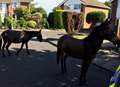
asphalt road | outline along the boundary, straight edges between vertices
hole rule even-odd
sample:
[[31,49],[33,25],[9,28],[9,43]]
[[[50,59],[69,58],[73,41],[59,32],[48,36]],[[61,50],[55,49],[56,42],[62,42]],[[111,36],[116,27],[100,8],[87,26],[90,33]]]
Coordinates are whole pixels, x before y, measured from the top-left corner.
[[87,78],[88,82],[87,85],[79,86],[79,79],[81,63],[81,60],[69,58],[68,59],[67,63],[68,73],[67,73],[63,75],[60,70],[60,66],[56,64],[56,48],[54,43],[51,43],[56,41],[58,37],[64,34],[63,32],[54,31],[54,32],[47,31],[43,31],[43,38],[46,39],[44,42],[39,42],[35,40],[31,40],[29,43],[29,47],[31,55],[27,55],[25,48],[20,52],[19,56],[15,56],[14,53],[15,55],[16,50],[18,50],[20,46],[20,44],[12,44],[10,48],[11,53],[12,51],[12,56],[8,56],[4,58],[3,59],[0,55],[0,87],[108,87],[108,84],[111,76],[111,72],[107,71],[104,70],[92,64],[89,69],[88,75]]

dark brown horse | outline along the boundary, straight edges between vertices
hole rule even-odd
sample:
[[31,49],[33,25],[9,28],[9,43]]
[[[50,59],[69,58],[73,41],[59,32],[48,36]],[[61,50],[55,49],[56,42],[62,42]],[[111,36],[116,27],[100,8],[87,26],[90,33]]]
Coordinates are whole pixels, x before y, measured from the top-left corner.
[[118,41],[117,37],[116,39],[116,34],[115,34],[113,29],[109,28],[110,19],[109,21],[108,18],[105,22],[98,26],[94,27],[93,31],[91,32],[89,36],[84,39],[79,40],[74,38],[69,35],[65,35],[59,38],[57,46],[57,62],[59,65],[59,60],[61,60],[61,69],[63,73],[67,71],[66,68],[66,60],[68,56],[70,56],[74,58],[82,59],[83,60],[82,65],[80,78],[80,82],[86,82],[86,76],[89,66],[94,58],[95,58],[96,55],[98,50],[99,50],[104,39],[110,40],[111,41],[115,44],[119,44]]
[[8,49],[12,42],[13,43],[22,43],[21,46],[21,48],[17,51],[16,55],[20,54],[19,53],[22,49],[25,43],[26,47],[26,50],[29,55],[30,53],[28,49],[28,41],[34,37],[38,37],[36,38],[40,41],[42,41],[42,37],[41,30],[39,31],[24,31],[26,30],[22,31],[9,30],[5,30],[7,31],[2,32],[1,36],[1,40],[0,41],[3,40],[3,46],[1,43],[2,49],[2,56],[4,57],[5,56],[4,51],[5,46],[6,48],[6,49],[10,57],[11,54],[9,50],[10,49]]

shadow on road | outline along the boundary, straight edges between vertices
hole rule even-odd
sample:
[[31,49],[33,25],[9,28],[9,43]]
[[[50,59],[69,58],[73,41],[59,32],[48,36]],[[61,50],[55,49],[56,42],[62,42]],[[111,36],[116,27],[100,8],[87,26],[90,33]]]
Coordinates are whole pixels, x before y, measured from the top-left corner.
[[[13,49],[9,51],[12,53],[12,56],[7,56],[4,58],[0,57],[0,86],[3,87],[65,87],[71,85],[71,86],[76,84],[76,79],[78,82],[78,78],[79,72],[77,75],[76,73],[78,72],[71,72],[71,75],[67,74],[66,75],[62,75],[60,70],[59,65],[56,64],[56,52],[51,52],[50,50],[46,50],[38,51],[30,49],[30,51],[31,55],[27,55],[26,50],[27,49],[23,49],[20,53],[19,56],[14,55],[18,49],[16,48],[11,48]],[[77,87],[76,85],[75,87]]]
[[[30,51],[31,55],[27,55],[26,50],[24,49],[20,52],[19,56],[15,56],[14,53],[15,55],[16,50],[19,50],[16,48],[12,48],[11,53],[12,51],[12,56],[8,56],[4,58],[0,57],[0,86],[3,87],[79,87],[79,83],[80,67],[81,61],[76,59],[68,58],[70,59],[66,62],[70,62],[67,65],[68,69],[68,73],[63,75],[63,74],[59,73],[61,72],[60,69],[59,65],[56,64],[56,52],[54,51],[49,50],[45,50],[39,51],[30,49]],[[94,84],[96,80],[94,80],[102,77],[98,75],[95,74],[100,71],[97,67],[90,65],[92,66],[88,74],[89,74],[92,72],[95,76],[89,75],[88,78],[89,82],[87,83],[90,85],[82,86],[80,87],[93,87],[91,86],[100,87],[107,87],[107,85],[106,80],[107,82],[110,76],[108,75],[107,79],[106,77],[105,79],[103,74],[102,82],[99,82],[102,80],[97,80],[98,85],[97,83],[96,85]],[[93,78],[93,80],[90,80],[90,78]],[[104,72],[106,72],[107,71],[102,71]],[[108,71],[107,73],[109,74]]]

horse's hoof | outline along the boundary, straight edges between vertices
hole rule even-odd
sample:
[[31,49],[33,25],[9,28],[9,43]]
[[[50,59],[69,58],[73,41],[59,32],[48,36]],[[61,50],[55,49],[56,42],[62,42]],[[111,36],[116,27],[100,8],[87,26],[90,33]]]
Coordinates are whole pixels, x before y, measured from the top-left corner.
[[8,56],[11,56],[11,54],[8,54]]
[[62,70],[61,73],[63,74],[67,73],[66,72]]
[[3,55],[1,56],[5,58],[7,56]]
[[18,53],[14,54],[17,56],[18,56]]
[[66,75],[67,73],[68,72],[62,71],[61,70],[61,74]]
[[79,83],[80,81],[80,84],[82,84],[86,85],[87,84],[87,80],[85,79],[80,79]]
[[87,80],[80,80],[79,83],[81,85],[87,85]]
[[85,82],[79,82],[80,87],[81,86],[83,86],[87,85],[87,82],[83,83]]
[[28,55],[31,55],[29,52]]

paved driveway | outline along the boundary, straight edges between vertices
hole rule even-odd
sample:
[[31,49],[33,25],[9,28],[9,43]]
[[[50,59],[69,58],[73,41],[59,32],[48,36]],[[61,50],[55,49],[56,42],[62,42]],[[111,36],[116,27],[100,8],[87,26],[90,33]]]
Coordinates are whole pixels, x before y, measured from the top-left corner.
[[19,44],[12,44],[12,47],[11,45],[10,49],[13,54],[10,57],[8,56],[4,58],[0,57],[0,87],[108,87],[109,80],[111,76],[111,72],[104,70],[92,64],[90,68],[89,67],[88,78],[88,84],[83,86],[80,86],[78,85],[79,81],[78,79],[80,74],[81,61],[76,59],[69,58],[67,62],[68,72],[67,74],[62,75],[60,70],[60,66],[56,64],[56,49],[55,45],[57,38],[66,33],[59,31],[43,31],[43,35],[44,39],[47,39],[43,42],[39,42],[35,40],[34,39],[29,42],[29,47],[31,55],[27,55],[25,49],[22,50],[19,56],[15,56],[14,53],[15,55],[16,50],[18,50],[20,46]]

